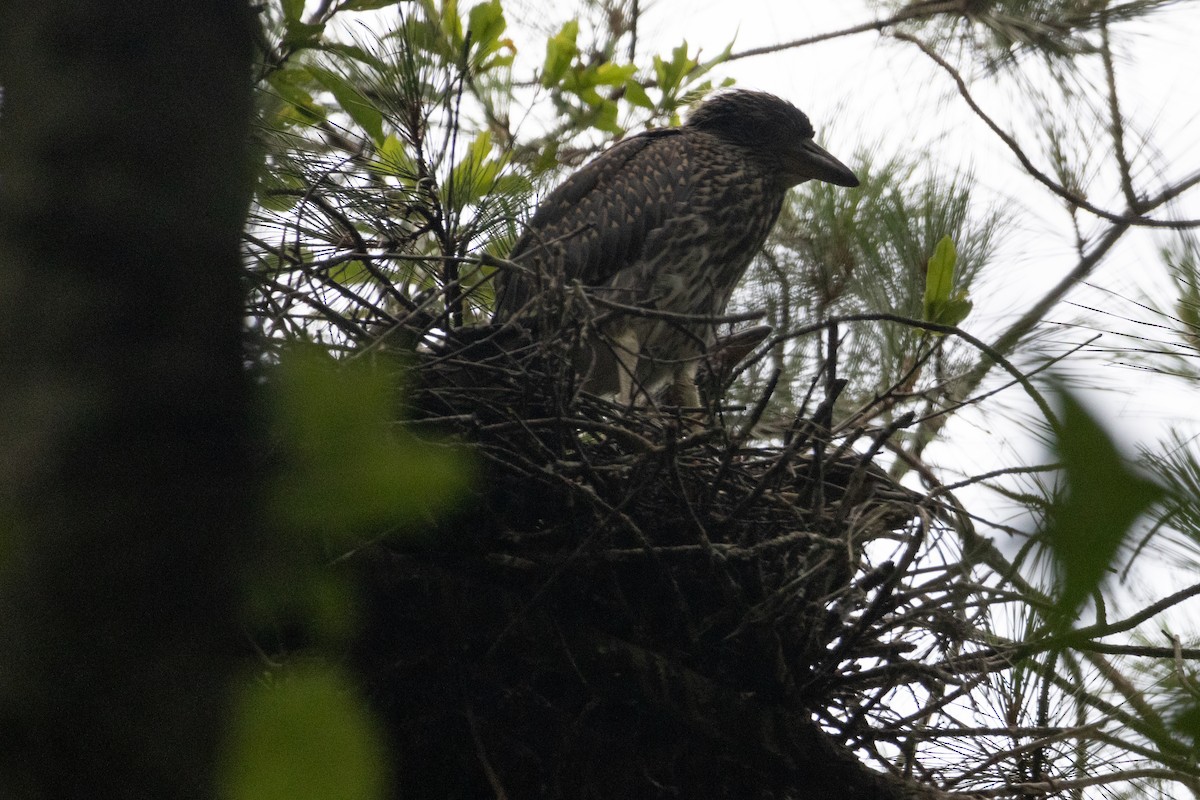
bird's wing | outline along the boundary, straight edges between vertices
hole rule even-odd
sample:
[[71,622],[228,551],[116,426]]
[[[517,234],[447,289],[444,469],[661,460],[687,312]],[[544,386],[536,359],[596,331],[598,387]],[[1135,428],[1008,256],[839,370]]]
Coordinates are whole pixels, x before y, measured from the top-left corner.
[[690,190],[687,139],[677,128],[644,133],[620,142],[570,176],[543,200],[509,257],[527,271],[521,274],[508,273],[499,287],[496,306],[497,319],[512,317],[538,292],[544,280],[557,277],[591,286],[604,285],[622,269],[638,262],[652,236],[678,209]]

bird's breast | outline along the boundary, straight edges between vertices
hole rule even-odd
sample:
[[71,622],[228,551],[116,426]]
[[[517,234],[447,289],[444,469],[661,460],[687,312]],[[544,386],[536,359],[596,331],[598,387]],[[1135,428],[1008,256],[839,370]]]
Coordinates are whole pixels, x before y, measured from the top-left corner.
[[733,290],[764,243],[778,215],[784,193],[772,189],[766,181],[744,171],[730,171],[709,176],[707,181],[698,181],[689,199],[666,223],[648,236],[640,258],[626,278],[634,278],[628,287],[651,288],[651,300],[657,308],[678,313],[711,315],[722,312]]

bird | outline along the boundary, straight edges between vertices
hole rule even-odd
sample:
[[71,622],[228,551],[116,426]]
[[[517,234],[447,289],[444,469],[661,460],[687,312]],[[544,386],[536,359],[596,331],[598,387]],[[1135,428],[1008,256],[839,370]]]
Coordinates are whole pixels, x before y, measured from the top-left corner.
[[519,323],[531,328],[563,324],[540,303],[552,288],[580,287],[592,310],[590,318],[572,320],[585,328],[582,388],[626,404],[662,402],[688,408],[700,405],[695,379],[699,365],[717,340],[717,326],[734,289],[768,237],[790,188],[812,179],[850,188],[860,184],[853,171],[816,143],[810,119],[792,103],[761,90],[737,89],[718,92],[693,107],[683,125],[646,131],[618,141],[574,173],[542,200],[508,255],[514,269],[498,271],[493,323]]

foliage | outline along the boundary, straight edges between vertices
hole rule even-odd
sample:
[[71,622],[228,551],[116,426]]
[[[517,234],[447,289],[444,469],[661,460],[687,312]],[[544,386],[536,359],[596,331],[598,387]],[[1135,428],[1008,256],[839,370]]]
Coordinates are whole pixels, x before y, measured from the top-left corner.
[[[791,336],[787,332],[805,329],[804,322],[842,316],[889,313],[920,320],[926,317],[927,268],[943,238],[950,237],[956,246],[954,298],[965,298],[995,252],[996,233],[1009,221],[1003,210],[980,205],[972,174],[920,175],[917,166],[898,155],[881,163],[864,151],[858,158],[863,187],[854,193],[839,192],[824,184],[809,185],[787,205],[767,250],[751,269],[735,302],[739,310],[766,310],[765,320],[778,334],[769,358],[749,364],[733,397],[745,403],[760,393],[774,369],[792,381],[777,388],[772,418],[791,419],[797,412],[797,398],[807,394],[807,381],[825,354],[811,329],[803,336]],[[857,412],[873,398],[890,396],[888,407],[877,409],[888,416],[915,400],[948,394],[947,378],[962,371],[976,356],[971,348],[895,322],[867,321],[853,327],[839,344],[840,367],[850,383],[839,402],[845,416]],[[839,414],[838,424],[845,424],[848,418]]]
[[923,317],[926,321],[951,326],[958,325],[966,318],[972,307],[972,303],[968,300],[964,289],[955,290],[955,269],[957,262],[957,255],[953,240],[948,236],[944,236],[938,243],[927,264],[926,283],[923,305]]
[[1146,18],[1154,12],[1175,4],[1180,0],[1130,0],[1126,2],[1109,2],[1105,0],[971,0],[959,3],[910,3],[897,0],[876,0],[876,4],[890,10],[932,41],[940,40],[962,49],[990,70],[1015,69],[1024,57],[1035,57],[1067,66],[1067,62],[1101,52],[1100,29],[1107,24]]
[[[596,62],[579,48],[579,22],[570,22],[548,39],[538,82],[563,117],[563,124],[522,142],[513,128],[515,45],[503,36],[508,24],[498,0],[479,3],[462,15],[455,3],[430,1],[398,8],[399,18],[390,34],[353,33],[348,43],[316,36],[333,22],[299,24],[283,8],[283,32],[267,33],[260,143],[265,152],[249,246],[255,295],[251,318],[264,343],[295,338],[349,345],[363,342],[417,312],[433,327],[475,320],[490,305],[492,269],[480,255],[504,255],[515,237],[516,223],[531,202],[534,178],[555,166],[563,146],[589,132],[620,133],[623,112],[636,125],[655,119],[677,120],[680,104],[713,84],[701,79],[723,56],[701,63],[684,43],[642,70],[632,63]],[[641,85],[653,73],[655,100]],[[614,41],[626,33],[620,29],[609,32]]]
[[274,654],[259,677],[237,693],[225,754],[225,796],[236,799],[290,798],[297,795],[365,799],[382,797],[391,780],[386,735],[361,696],[359,681],[336,663],[361,626],[361,587],[349,576],[330,569],[329,560],[367,546],[381,534],[417,542],[431,519],[446,513],[464,494],[473,474],[472,463],[461,450],[417,438],[395,425],[399,410],[398,366],[383,359],[335,361],[317,347],[294,345],[281,354],[281,363],[264,372],[266,413],[273,422],[270,462],[274,468],[266,483],[264,531],[255,549],[254,576],[249,582],[245,624],[260,645]]
[[383,796],[388,783],[383,733],[349,683],[330,667],[309,666],[280,670],[281,674],[247,686],[239,693],[226,756],[223,795],[231,800],[289,800],[300,797],[370,800]]
[[1060,574],[1057,604],[1063,625],[1074,615],[1085,598],[1100,589],[1104,578],[1114,567],[1131,525],[1152,504],[1162,499],[1164,493],[1161,487],[1130,469],[1119,455],[1113,442],[1073,396],[1063,393],[1062,400],[1064,410],[1061,427],[1057,432],[1055,447],[1064,478],[1063,496],[1052,507],[1044,535],[1046,543],[1053,553]]
[[468,464],[454,452],[421,441],[402,431],[389,430],[397,415],[395,382],[381,369],[370,369],[362,363],[336,364],[321,352],[286,352],[278,374],[270,376],[280,431],[277,435],[281,470],[270,487],[268,512],[284,531],[318,530],[330,535],[388,526],[410,526],[437,515],[469,481]]
[[[275,517],[294,553],[273,553],[293,588],[265,587],[252,599],[259,646],[274,620],[298,619],[302,629],[264,648],[287,665],[278,675],[286,693],[291,662],[315,655],[320,662],[350,648],[352,670],[404,675],[405,685],[375,685],[373,713],[419,746],[450,743],[452,772],[503,795],[505,779],[596,790],[589,756],[636,733],[654,746],[625,753],[631,782],[691,780],[662,767],[706,762],[724,764],[720,780],[790,786],[798,774],[791,759],[836,743],[836,753],[813,769],[869,764],[898,779],[870,796],[920,790],[1030,796],[1075,790],[1081,797],[1092,782],[1196,786],[1193,672],[1179,666],[1196,652],[1176,636],[1166,648],[1144,639],[1113,649],[1112,638],[1140,624],[1142,610],[1108,619],[1116,587],[1150,543],[1172,538],[1194,548],[1180,556],[1196,565],[1196,458],[1180,441],[1143,459],[1153,481],[1128,465],[1071,392],[1052,412],[1037,375],[1073,355],[1074,345],[1044,352],[1047,312],[1090,275],[1129,228],[1167,226],[1159,212],[1191,185],[1185,179],[1155,195],[1138,189],[1125,153],[1108,28],[1143,18],[1170,2],[881,3],[892,14],[873,24],[947,74],[963,101],[1075,226],[1078,263],[1060,283],[987,343],[961,327],[1014,235],[1012,210],[985,201],[971,170],[934,172],[921,154],[873,147],[856,154],[855,172],[864,180],[857,192],[812,183],[794,193],[731,309],[746,317],[760,311],[774,333],[729,375],[715,374],[706,396],[716,421],[705,430],[582,395],[562,354],[577,343],[465,338],[463,329],[485,330],[497,272],[537,194],[605,141],[653,125],[678,124],[687,102],[723,84],[715,69],[738,55],[731,46],[711,58],[680,42],[666,53],[639,53],[637,4],[592,0],[578,17],[550,23],[542,44],[524,53],[509,4],[485,0],[465,9],[448,0],[398,4],[374,28],[339,22],[374,1],[324,5],[316,18],[301,19],[301,3],[269,4],[264,10],[255,213],[245,237],[250,288],[248,362],[284,391]],[[1007,414],[1017,385],[1039,418],[1028,426],[1053,445],[1057,463],[945,477],[926,448],[954,445],[943,429],[977,409]],[[1025,68],[1039,58],[1060,83],[1039,89],[1037,156],[989,115],[974,94],[971,74],[1027,88]],[[1180,299],[1168,313],[1180,375],[1195,376],[1195,242],[1185,234],[1170,240],[1167,257]],[[355,731],[347,758],[366,758],[380,744],[340,669],[302,673],[297,681]],[[771,764],[772,784],[749,755],[735,765],[704,749],[711,731],[746,723],[817,733],[782,746],[750,735],[739,743]],[[911,504],[907,518],[868,522],[873,509],[846,501],[864,483],[898,492]],[[431,429],[473,442],[480,483],[465,491],[462,464],[422,438]],[[985,485],[1027,517],[1024,525],[998,521],[957,496]],[[388,399],[399,391],[386,374],[355,369],[406,354],[413,388],[404,414]],[[322,367],[290,363],[294,342],[315,343],[332,355]],[[536,719],[560,739],[542,740],[512,719]],[[1106,87],[1077,76],[1089,64],[1107,71]],[[925,497],[887,477],[874,462],[920,486]],[[355,565],[331,581],[321,559]],[[1107,197],[1102,170],[1111,170],[1121,190]],[[1165,610],[1190,597],[1186,592],[1159,600]],[[383,434],[384,419],[417,418]],[[567,764],[552,775],[526,762]],[[420,523],[421,540],[396,534]]]

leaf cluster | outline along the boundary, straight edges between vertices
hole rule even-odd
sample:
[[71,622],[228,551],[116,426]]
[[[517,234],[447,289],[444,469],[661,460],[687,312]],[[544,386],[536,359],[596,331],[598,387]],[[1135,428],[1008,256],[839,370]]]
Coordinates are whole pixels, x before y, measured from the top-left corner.
[[903,27],[963,50],[990,72],[1016,69],[1028,56],[1067,68],[1077,57],[1097,54],[1100,50],[1101,28],[1107,24],[1144,18],[1156,11],[1178,4],[1181,0],[1128,0],[1121,2],[1106,0],[964,0],[909,2],[898,0],[876,0],[875,4],[885,8],[904,20]]
[[[802,381],[825,355],[812,333],[794,337],[791,333],[832,317],[878,313],[945,323],[949,318],[930,319],[950,306],[963,315],[967,296],[996,252],[996,234],[1007,223],[1004,211],[979,204],[972,173],[920,175],[915,164],[900,157],[877,163],[864,151],[856,159],[864,187],[850,194],[824,184],[808,183],[792,195],[765,251],[755,262],[735,300],[740,309],[762,309],[776,334],[770,355],[747,370],[736,390],[741,398],[759,391],[773,368],[793,384],[780,388],[777,398],[780,415],[794,415],[796,399],[804,393]],[[849,383],[841,405],[844,415],[874,398],[897,393],[934,403],[955,401],[952,380],[981,354],[918,329],[886,322],[856,324],[838,347]],[[944,241],[952,240],[956,255],[949,270]],[[931,279],[930,263],[937,267]]]

